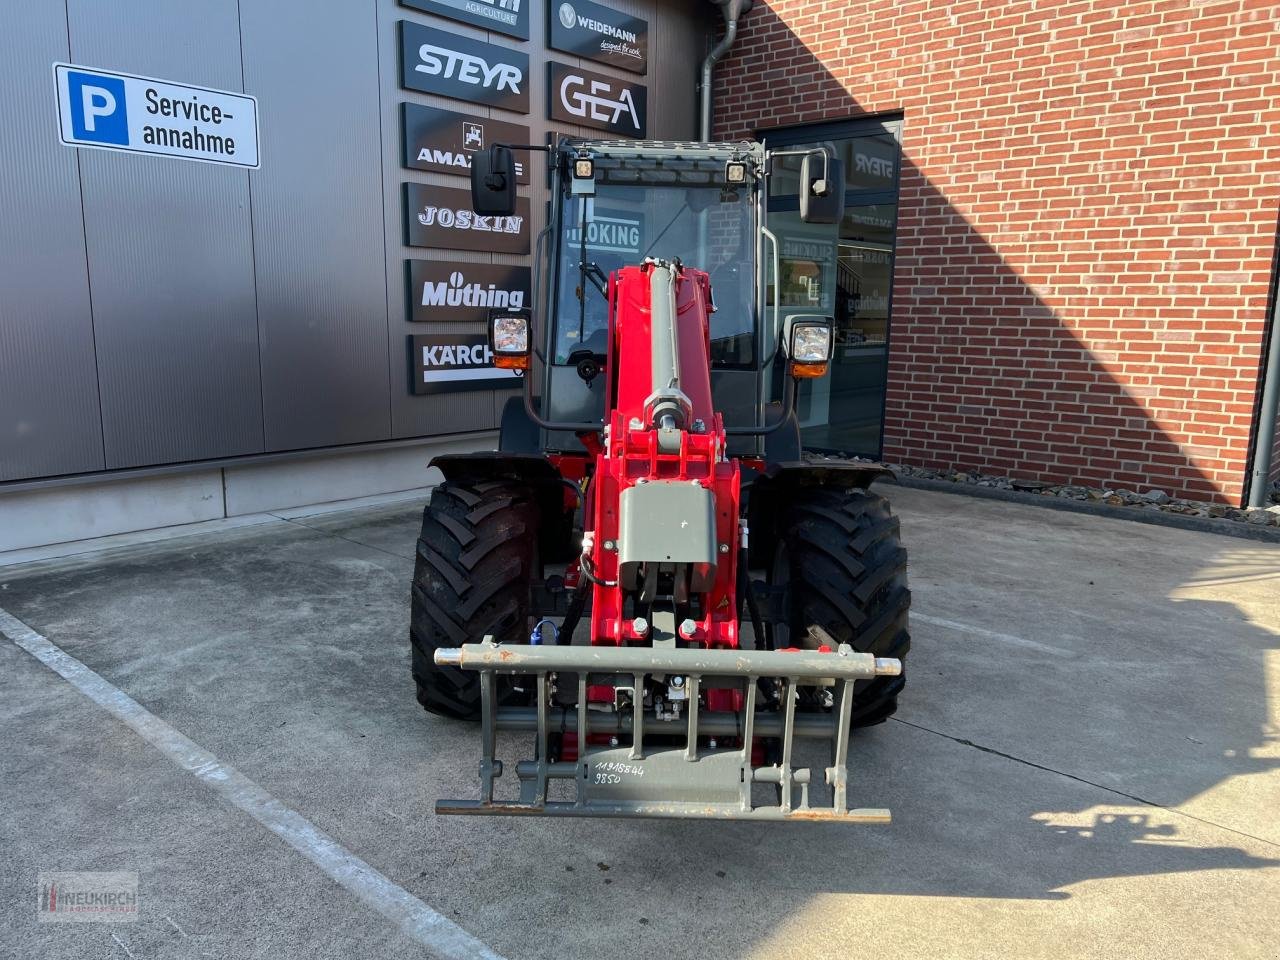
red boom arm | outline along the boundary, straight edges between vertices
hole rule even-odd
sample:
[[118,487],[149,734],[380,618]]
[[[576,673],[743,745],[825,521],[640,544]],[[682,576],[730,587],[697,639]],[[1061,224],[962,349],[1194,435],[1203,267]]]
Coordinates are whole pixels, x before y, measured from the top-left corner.
[[[674,267],[674,311],[654,310],[652,274],[656,264],[623,267],[609,278],[610,334],[607,362],[611,388],[606,420],[609,430],[605,446],[597,455],[588,508],[593,536],[585,546],[595,575],[591,624],[591,643],[618,645],[649,640],[624,614],[619,575],[620,500],[625,489],[650,480],[689,481],[713,492],[716,559],[713,581],[700,606],[702,615],[680,639],[713,648],[736,648],[739,642],[736,612],[736,566],[738,561],[739,471],[737,462],[725,456],[726,439],[721,415],[714,410],[711,399],[709,314],[713,311],[708,274],[700,270]],[[663,450],[652,414],[654,387],[654,335],[667,336],[667,330],[653,328],[665,323],[668,312],[674,329],[673,340],[679,374],[678,388],[688,400],[689,411],[676,448]]]

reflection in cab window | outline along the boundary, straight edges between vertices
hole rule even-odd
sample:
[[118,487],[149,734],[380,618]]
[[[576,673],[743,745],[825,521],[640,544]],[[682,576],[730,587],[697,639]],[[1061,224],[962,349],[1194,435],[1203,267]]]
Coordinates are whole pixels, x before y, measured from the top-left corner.
[[798,216],[801,157],[777,158],[770,187],[769,221],[780,240],[780,301],[784,309],[813,311],[833,318],[835,347],[829,375],[800,384],[798,408],[805,448],[879,458],[882,447],[882,426],[890,321],[899,167],[898,121],[862,121],[795,131],[767,137],[770,146],[791,149],[825,146],[842,159],[846,185],[845,208],[836,242],[816,243]]

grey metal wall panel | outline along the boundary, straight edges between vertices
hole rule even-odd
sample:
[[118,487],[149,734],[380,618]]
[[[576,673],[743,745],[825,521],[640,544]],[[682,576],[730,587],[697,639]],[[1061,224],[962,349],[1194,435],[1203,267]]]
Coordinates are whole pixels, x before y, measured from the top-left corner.
[[[464,189],[464,177],[401,169],[399,103],[407,101],[525,123],[535,143],[546,135],[546,64],[551,58],[634,81],[634,75],[546,50],[547,0],[531,2],[531,39],[526,42],[415,11],[388,0],[314,6],[299,0],[70,0],[53,3],[22,4],[0,40],[0,101],[17,132],[1,138],[0,191],[5,204],[0,240],[0,480],[232,456],[267,451],[489,429],[496,425],[507,390],[417,397],[409,393],[407,336],[425,330],[405,320],[404,262],[407,257],[457,263],[528,263],[518,255],[406,248],[402,242],[401,183],[408,181]],[[57,143],[51,64],[56,59],[255,94],[260,98],[263,167],[255,172],[162,158],[66,148]],[[399,89],[396,21],[408,19],[523,52],[530,56],[528,116]],[[668,0],[609,0],[612,5],[649,20],[650,136],[685,139],[695,130],[695,76],[709,20],[702,5]],[[547,191],[536,157],[531,182],[520,191],[531,202],[535,232],[541,225]],[[432,330],[478,333],[483,324],[432,324]]]
[[[95,150],[80,151],[85,221],[107,468],[114,468],[254,453],[264,450],[254,292],[248,173],[218,165]],[[238,13],[236,0],[69,0],[70,55],[73,62],[230,90],[242,90]]]
[[104,466],[76,152],[59,145],[51,63],[67,58],[66,13],[62,2],[14,5],[0,34],[0,114],[4,119],[4,135],[0,137],[0,337],[0,481],[98,470]]
[[[390,376],[393,434],[396,438],[495,428],[509,390],[411,397],[408,390],[406,337],[413,332],[481,332],[483,324],[416,324],[407,322],[403,288],[404,258],[509,264],[530,263],[530,258],[514,255],[411,248],[403,246],[399,184],[408,181],[458,188],[467,184],[459,177],[401,169],[399,103],[410,101],[529,125],[532,143],[543,143],[548,130],[592,137],[599,132],[547,120],[547,65],[552,59],[631,81],[641,79],[648,85],[649,137],[657,139],[690,139],[696,135],[696,72],[704,54],[709,18],[701,5],[673,0],[607,0],[611,6],[649,21],[649,74],[644,77],[547,49],[547,4],[559,5],[557,0],[531,0],[531,39],[527,42],[410,10],[391,0],[378,0],[380,59],[388,302],[388,368]],[[527,116],[400,89],[399,82],[396,21],[412,20],[527,53],[530,59],[529,79],[530,111]],[[542,160],[533,157],[531,183],[518,191],[531,199],[533,237],[543,227],[548,196]]]
[[[708,3],[690,3],[684,0],[606,0],[609,4],[624,12],[643,17],[649,21],[649,73],[645,79],[649,86],[648,99],[652,136],[664,139],[697,139],[698,75],[701,63],[709,48],[707,42],[710,24],[715,22],[719,15],[715,7]],[[604,68],[605,72],[624,78],[633,75]],[[590,61],[582,61],[583,66],[594,66]]]
[[[376,10],[372,3],[332,3],[319,12],[312,0],[256,0],[241,7],[245,89],[260,99],[262,168],[250,174],[266,447],[274,451],[389,438],[385,253],[384,249]],[[308,68],[321,55],[324,69]]]

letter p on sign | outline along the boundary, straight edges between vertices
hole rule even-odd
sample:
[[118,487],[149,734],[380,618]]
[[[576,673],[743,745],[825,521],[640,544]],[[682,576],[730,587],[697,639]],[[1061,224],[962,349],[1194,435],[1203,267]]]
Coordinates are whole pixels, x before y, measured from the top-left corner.
[[69,70],[67,77],[69,106],[74,136],[79,139],[117,145],[128,145],[129,135],[124,81],[118,78]]

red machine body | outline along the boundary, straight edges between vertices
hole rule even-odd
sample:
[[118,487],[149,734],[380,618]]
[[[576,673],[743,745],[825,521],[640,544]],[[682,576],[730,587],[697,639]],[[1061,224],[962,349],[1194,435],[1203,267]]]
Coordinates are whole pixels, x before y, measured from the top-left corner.
[[594,520],[594,540],[590,554],[595,576],[591,622],[591,643],[616,645],[648,639],[634,632],[631,621],[623,618],[623,592],[617,587],[618,571],[619,503],[623,490],[642,480],[662,479],[695,482],[713,491],[719,555],[712,589],[702,605],[703,617],[682,640],[713,648],[736,648],[739,643],[735,591],[738,554],[739,464],[725,455],[726,438],[721,417],[713,408],[709,370],[711,294],[707,273],[686,267],[676,276],[676,332],[680,370],[689,372],[679,384],[691,403],[693,421],[703,423],[702,431],[683,430],[679,453],[660,452],[657,429],[645,421],[645,404],[651,392],[651,291],[647,266],[622,268],[611,276],[608,291],[612,332],[606,368],[610,377],[612,406],[607,410],[608,438],[604,449],[597,454],[588,508]]
[[[646,417],[646,404],[653,389],[650,264],[624,267],[611,275],[607,290],[610,315],[610,336],[605,368],[609,378],[608,431],[604,445],[592,444],[594,463],[584,511],[589,519],[590,545],[583,544],[593,575],[590,640],[593,645],[647,644],[649,639],[624,612],[625,594],[619,583],[619,506],[624,490],[642,481],[667,480],[695,482],[713,493],[718,554],[711,588],[700,600],[701,618],[693,620],[693,630],[680,632],[680,642],[712,648],[737,648],[739,644],[736,591],[739,538],[740,471],[737,461],[726,456],[726,439],[722,418],[713,408],[710,378],[710,314],[714,311],[708,274],[697,269],[681,268],[675,279],[676,348],[681,372],[680,389],[690,399],[692,429],[683,431],[678,452],[662,452],[657,429]],[[741,694],[731,690],[708,690],[710,710],[740,710]],[[615,696],[611,686],[591,685],[589,700],[611,704]]]

